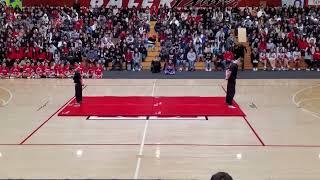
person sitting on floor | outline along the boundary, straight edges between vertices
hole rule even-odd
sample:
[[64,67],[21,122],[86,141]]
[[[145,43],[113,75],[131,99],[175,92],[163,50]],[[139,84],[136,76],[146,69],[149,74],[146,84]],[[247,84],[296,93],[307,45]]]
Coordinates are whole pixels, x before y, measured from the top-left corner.
[[165,68],[165,74],[168,75],[175,75],[175,66],[172,60],[170,60],[166,63]]
[[0,65],[0,78],[9,78],[9,69],[6,65],[6,63],[3,63],[1,67]]
[[151,65],[151,72],[154,73],[160,73],[161,71],[161,64],[158,58],[156,56],[154,60],[152,60]]

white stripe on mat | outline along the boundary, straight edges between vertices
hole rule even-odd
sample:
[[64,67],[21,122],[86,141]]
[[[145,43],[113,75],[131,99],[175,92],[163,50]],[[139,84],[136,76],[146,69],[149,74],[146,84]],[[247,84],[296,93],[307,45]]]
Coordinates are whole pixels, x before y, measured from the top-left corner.
[[115,117],[103,117],[95,116],[91,116],[87,119],[90,120],[146,120],[147,118],[146,116],[130,117],[117,116]]
[[151,116],[150,115],[149,120],[206,120],[206,117],[205,116],[189,117],[178,117],[180,116],[174,117],[163,117]]

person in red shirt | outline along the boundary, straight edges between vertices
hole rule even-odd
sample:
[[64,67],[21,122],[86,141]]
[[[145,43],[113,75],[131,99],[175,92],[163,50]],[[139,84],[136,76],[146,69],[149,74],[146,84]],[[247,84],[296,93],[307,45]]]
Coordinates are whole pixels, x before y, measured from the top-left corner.
[[303,39],[299,39],[298,42],[298,46],[300,50],[306,51],[309,46],[309,45],[305,37]]
[[78,30],[82,29],[83,25],[84,24],[82,19],[80,19],[75,23],[74,28],[75,29],[78,31]]
[[69,78],[73,77],[74,73],[70,66],[70,64],[68,61],[67,63],[64,67],[64,73],[67,78]]
[[81,63],[80,66],[81,71],[80,72],[82,76],[82,77],[87,78],[89,78],[88,69],[87,65],[83,63]]
[[313,55],[314,62],[315,66],[316,67],[318,72],[320,72],[320,51],[319,47],[317,47],[315,53]]
[[58,76],[59,70],[61,66],[61,62],[56,63],[58,64],[54,64],[54,71],[57,76]]
[[78,71],[81,72],[82,70],[80,65],[78,64],[80,63],[75,62],[74,65],[74,71]]
[[24,58],[24,48],[20,47],[19,49],[18,47],[16,48],[14,54],[15,52],[16,59],[21,60]]
[[266,51],[267,49],[267,44],[263,39],[259,44],[259,48],[258,46],[259,50],[260,51]]
[[46,58],[46,52],[43,51],[43,49],[39,49],[39,51],[37,55],[37,58],[36,59],[41,62],[43,62]]
[[291,30],[288,34],[288,38],[292,40],[295,40],[295,34],[293,30]]
[[65,68],[63,63],[58,67],[56,76],[59,78],[65,78],[66,77],[65,72]]
[[10,77],[13,78],[21,78],[22,74],[21,75],[20,69],[21,69],[16,62],[13,64],[13,66],[10,71]]
[[122,31],[119,36],[121,40],[124,40],[126,37],[126,32],[124,31]]
[[46,62],[43,69],[43,77],[48,78],[50,77],[50,74],[51,72],[49,64]]
[[95,68],[91,62],[89,65],[88,72],[88,76],[89,78],[93,78],[94,72],[95,72]]
[[45,54],[45,61],[47,62],[51,62],[53,59],[53,54],[48,51],[44,52]]
[[6,57],[9,59],[13,60],[16,59],[16,55],[13,50],[12,48],[8,48],[8,52],[6,53]]
[[159,35],[159,42],[161,43],[166,40],[167,37],[166,36],[162,31]]
[[24,78],[28,78],[28,79],[33,77],[33,70],[32,65],[31,67],[29,60],[27,63],[26,61],[26,65],[23,67],[23,71],[22,76]]
[[29,59],[33,59],[33,48],[32,47],[28,47],[25,49],[24,56]]
[[129,48],[125,54],[126,68],[126,70],[130,71],[132,66],[133,55],[132,50],[131,52]]
[[96,68],[94,73],[93,78],[97,79],[101,79],[103,74],[103,69],[101,65],[101,64],[98,63],[96,66],[98,68]]
[[227,64],[234,60],[234,53],[228,50],[227,52],[226,50],[224,54],[223,57]]
[[50,66],[50,72],[48,77],[51,78],[55,78],[56,76],[56,69],[55,68],[56,66],[54,62],[52,62]]
[[0,78],[9,78],[9,69],[6,65],[6,63],[3,63],[1,68],[0,66]]
[[44,70],[44,66],[39,62],[38,61],[36,66],[34,66],[35,78],[41,78],[43,76]]

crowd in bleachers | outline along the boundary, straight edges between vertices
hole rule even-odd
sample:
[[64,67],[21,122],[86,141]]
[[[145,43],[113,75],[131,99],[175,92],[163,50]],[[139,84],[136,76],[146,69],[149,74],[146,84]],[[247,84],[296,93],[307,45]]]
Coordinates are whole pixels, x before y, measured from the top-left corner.
[[256,70],[259,60],[263,65],[266,70],[269,63],[272,70],[301,70],[301,64],[305,62],[307,65],[306,70],[310,71],[315,69],[319,72],[320,64],[320,55],[319,46],[320,48],[319,8],[313,7],[298,8],[285,6],[278,8],[266,8],[257,10],[253,13],[246,9],[244,10],[246,18],[241,25],[246,27],[248,32],[249,41],[253,50],[252,57],[252,61]]
[[[199,61],[205,61],[205,71],[211,71],[218,68],[225,69],[227,63],[236,58],[244,57],[244,48],[240,46],[235,46],[235,40],[233,35],[231,35],[231,31],[235,24],[232,21],[231,14],[227,13],[232,9],[228,7],[226,10],[209,8],[205,9],[194,9],[190,8],[180,9],[175,9],[163,8],[159,15],[159,18],[155,26],[155,30],[159,35],[159,40],[161,44],[161,48],[160,57],[162,61],[169,61],[174,63],[176,67],[175,69],[181,71],[194,71],[196,62]],[[237,51],[240,47],[242,50]]]
[[[161,6],[157,9],[103,7],[97,8],[88,8],[77,5],[73,7],[26,7],[22,10],[0,5],[0,60],[1,64],[0,71],[0,77],[70,77],[77,70],[81,71],[84,77],[100,77],[100,72],[106,69],[139,71],[143,68],[141,64],[147,56],[147,49],[149,45],[154,46],[156,40],[161,43],[160,60],[166,62],[163,69],[166,74],[173,74],[177,71],[194,71],[196,62],[204,61],[206,71],[225,69],[230,62],[235,59],[243,60],[247,49],[242,45],[236,42],[237,28],[242,27],[247,29],[248,38],[252,51],[251,57],[254,71],[258,70],[259,63],[263,65],[264,70],[300,70],[303,63],[307,64],[306,70],[320,70],[320,48],[319,8],[311,7],[298,8],[285,6],[277,8],[268,7],[244,8],[192,8],[188,7],[180,9]],[[155,29],[157,36],[147,36],[150,29],[150,20],[156,20]]]
[[[103,7],[99,8],[87,8],[78,6],[70,7],[26,7],[22,10],[6,6],[2,4],[0,8],[0,50],[0,62],[2,65],[0,69],[2,77],[27,77],[31,78],[38,77],[66,77],[71,76],[77,70],[83,73],[83,77],[100,77],[101,68],[105,69],[109,66],[114,70],[120,70],[124,69],[133,70],[141,70],[141,63],[147,56],[147,46],[148,40],[147,33],[149,30],[149,18],[144,11],[135,8],[129,9],[107,8]],[[18,71],[13,74],[13,70]]]
[[[284,6],[276,8],[271,7],[239,8],[205,8],[195,9],[191,8],[177,9],[164,8],[159,16],[156,26],[156,30],[159,34],[159,40],[161,44],[160,58],[165,61],[171,60],[175,62],[176,69],[181,71],[187,66],[186,70],[194,70],[194,65],[196,61],[204,61],[206,71],[219,68],[224,69],[230,60],[239,59],[243,60],[244,55],[247,50],[243,45],[236,43],[233,34],[231,33],[232,29],[246,28],[249,42],[252,49],[252,62],[254,71],[258,70],[259,63],[263,65],[263,70],[300,70],[303,64],[307,64],[306,71],[315,70],[320,71],[320,48],[319,8],[313,7],[300,8]],[[237,31],[234,31],[235,35],[237,35]]]

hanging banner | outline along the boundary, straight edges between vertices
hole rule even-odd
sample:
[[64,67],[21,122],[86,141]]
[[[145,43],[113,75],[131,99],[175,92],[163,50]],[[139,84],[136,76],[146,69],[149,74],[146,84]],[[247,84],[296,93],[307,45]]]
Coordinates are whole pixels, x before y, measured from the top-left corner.
[[320,0],[307,0],[309,6],[319,6],[320,4]]
[[299,7],[303,7],[304,5],[304,0],[282,0],[282,6],[286,5],[287,6],[293,6],[298,8]]
[[[81,6],[91,7],[90,6],[96,7],[105,6],[109,7],[112,6],[116,6],[119,8],[129,7],[130,8],[134,6],[139,8],[141,7],[145,8],[146,7],[153,7],[157,8],[161,5],[165,5],[169,7],[174,7],[183,8],[188,6],[199,7],[218,7],[222,6],[233,7],[256,7],[260,6],[260,2],[265,2],[269,6],[281,6],[281,0],[78,0]],[[74,2],[73,0],[23,0],[23,6],[38,6],[42,5],[47,6],[45,5],[52,6],[72,6]],[[15,0],[10,0],[13,1]]]
[[11,6],[15,8],[17,7],[21,9],[22,9],[22,0],[5,0],[7,6]]

